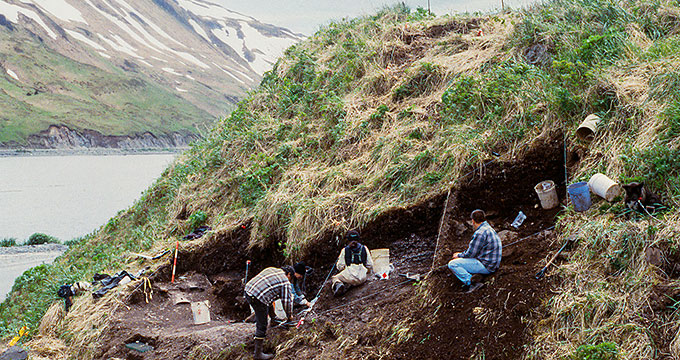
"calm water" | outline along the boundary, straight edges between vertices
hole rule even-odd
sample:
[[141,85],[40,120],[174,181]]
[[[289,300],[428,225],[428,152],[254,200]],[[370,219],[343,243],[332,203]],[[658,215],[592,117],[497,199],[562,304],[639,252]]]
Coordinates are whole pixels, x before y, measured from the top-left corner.
[[35,232],[40,232],[55,236],[63,241],[87,234],[100,227],[119,211],[130,207],[173,160],[177,154],[149,154],[145,155],[68,156],[44,156],[0,157],[0,239],[13,237],[22,242]]

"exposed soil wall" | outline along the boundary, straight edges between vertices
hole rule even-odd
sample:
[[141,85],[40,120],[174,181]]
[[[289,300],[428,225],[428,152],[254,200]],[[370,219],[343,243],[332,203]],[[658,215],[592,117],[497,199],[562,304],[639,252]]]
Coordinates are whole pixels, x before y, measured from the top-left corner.
[[[549,292],[550,277],[539,281],[534,278],[550,251],[560,245],[552,243],[551,227],[559,209],[546,211],[536,207],[538,200],[532,186],[543,180],[552,179],[562,191],[564,187],[564,157],[559,134],[538,140],[514,161],[498,161],[460,182],[450,195],[441,236],[437,234],[447,194],[441,194],[412,207],[395,209],[385,212],[361,229],[362,242],[371,248],[389,248],[394,271],[389,280],[375,280],[356,288],[339,298],[333,297],[327,283],[306,325],[299,330],[273,329],[268,337],[267,350],[280,343],[276,358],[361,359],[377,358],[382,354],[394,359],[427,359],[438,358],[467,359],[474,354],[483,354],[488,359],[519,358],[529,338],[527,323],[541,315],[536,311]],[[251,226],[248,221],[229,231],[215,234],[198,247],[180,252],[178,259],[177,283],[169,285],[170,265],[164,266],[152,276],[157,295],[149,305],[139,296],[130,302],[129,313],[116,315],[117,327],[107,335],[117,347],[103,350],[101,359],[110,356],[150,359],[173,358],[203,344],[212,335],[210,347],[229,348],[245,343],[246,347],[232,354],[232,358],[248,358],[254,325],[240,323],[249,311],[242,297],[246,260],[252,260],[249,278],[268,266],[280,266],[285,258],[276,248],[260,250],[247,249]],[[473,294],[464,293],[458,280],[445,268],[435,271],[427,280],[415,285],[398,274],[424,274],[430,270],[436,249],[436,267],[446,263],[453,252],[465,250],[473,230],[465,222],[474,208],[482,208],[488,212],[490,224],[501,234],[505,244],[524,239],[505,248],[501,268],[495,274],[479,279],[487,285]],[[306,280],[308,298],[313,298],[331,269],[342,245],[333,240],[340,234],[328,234],[327,239],[303,260],[316,269]],[[209,324],[194,326],[186,304],[175,304],[178,294],[191,301],[209,300],[214,320]],[[140,355],[119,347],[121,343],[140,337],[156,344],[156,351]],[[171,320],[145,327],[140,321],[145,316],[164,316]],[[510,224],[520,209],[527,215],[527,221],[518,229],[511,228]]]

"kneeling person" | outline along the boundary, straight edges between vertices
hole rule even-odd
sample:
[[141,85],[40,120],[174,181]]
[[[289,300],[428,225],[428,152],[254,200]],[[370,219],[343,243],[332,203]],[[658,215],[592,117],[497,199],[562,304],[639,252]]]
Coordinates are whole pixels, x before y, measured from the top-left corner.
[[484,211],[478,209],[473,211],[471,215],[472,224],[475,231],[469,244],[468,249],[463,252],[454,253],[452,260],[448,263],[448,267],[463,284],[464,288],[469,292],[475,291],[484,284],[478,283],[473,283],[471,280],[472,274],[490,274],[496,271],[500,265],[502,254],[502,244],[500,239],[496,232],[486,221],[486,217]]
[[295,275],[291,280],[291,291],[293,296],[293,300],[294,306],[312,307],[312,303],[306,299],[304,292],[301,285],[300,286],[300,281],[304,279],[307,271],[307,267],[305,263],[301,261],[301,262],[295,264],[293,268]]
[[272,359],[273,355],[263,353],[263,344],[268,324],[268,318],[269,308],[275,300],[281,299],[284,310],[289,321],[293,321],[292,311],[293,303],[293,298],[291,290],[291,281],[295,276],[295,272],[290,267],[285,271],[279,268],[270,267],[265,269],[247,283],[245,289],[245,297],[255,311],[256,325],[256,329],[254,338],[255,344],[254,359]]
[[351,286],[362,285],[373,272],[373,262],[370,252],[367,247],[359,243],[359,234],[355,231],[349,231],[346,237],[351,242],[341,251],[336,264],[336,267],[340,273],[332,277],[332,289],[335,296],[341,296]]

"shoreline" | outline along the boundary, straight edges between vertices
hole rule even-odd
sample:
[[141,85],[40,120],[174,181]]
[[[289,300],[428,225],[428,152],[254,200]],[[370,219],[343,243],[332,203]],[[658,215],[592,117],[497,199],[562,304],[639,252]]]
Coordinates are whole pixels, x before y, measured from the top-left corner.
[[148,149],[125,149],[103,148],[91,148],[69,149],[26,149],[22,148],[10,149],[0,149],[0,157],[22,157],[45,156],[76,156],[80,155],[91,156],[128,155],[146,155],[169,154],[180,154],[191,148],[189,147],[182,147],[178,148]]

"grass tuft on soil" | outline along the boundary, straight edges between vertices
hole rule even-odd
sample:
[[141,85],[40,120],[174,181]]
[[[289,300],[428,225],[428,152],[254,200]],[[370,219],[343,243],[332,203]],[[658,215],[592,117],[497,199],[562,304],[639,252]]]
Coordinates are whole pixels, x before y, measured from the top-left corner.
[[[513,313],[506,313],[507,303],[471,303],[462,310],[445,303],[452,280],[427,281],[423,291],[431,297],[418,313],[399,308],[406,318],[368,321],[362,340],[323,322],[313,325],[319,334],[282,335],[278,350],[287,357],[320,355],[309,348],[328,343],[347,351],[343,356],[390,357],[427,344],[423,318],[443,334],[449,319],[463,310],[475,324],[497,321],[519,333],[506,343],[501,332],[487,332],[482,342],[465,342],[466,357],[552,359],[602,357],[636,359],[671,356],[679,349],[678,289],[680,177],[678,128],[678,4],[674,1],[649,1],[555,0],[520,11],[476,17],[466,15],[434,17],[400,6],[366,17],[332,23],[302,43],[290,48],[264,77],[260,86],[202,140],[166,171],[137,204],[110,220],[100,231],[77,242],[55,265],[36,268],[18,279],[12,294],[0,307],[0,323],[6,337],[24,323],[35,328],[61,282],[89,279],[95,271],[142,267],[146,263],[126,255],[127,251],[155,253],[166,249],[200,223],[215,229],[202,241],[181,244],[181,253],[203,266],[196,252],[204,246],[241,241],[227,249],[239,262],[252,254],[271,265],[304,258],[320,267],[329,265],[341,244],[340,237],[348,229],[361,228],[366,239],[392,236],[391,241],[368,240],[381,247],[408,236],[410,227],[423,227],[423,238],[434,239],[447,190],[472,186],[460,193],[457,217],[476,207],[500,208],[499,225],[514,216],[520,202],[536,203],[531,185],[548,178],[561,182],[566,161],[568,182],[585,181],[599,171],[618,181],[641,180],[662,196],[666,210],[652,217],[627,211],[621,202],[610,204],[593,197],[593,206],[583,214],[568,206],[558,215],[554,239],[530,258],[534,261],[572,236],[579,244],[560,259],[561,264],[542,291],[530,288],[533,309],[520,296]],[[107,329],[85,330],[74,318],[85,319],[93,311],[84,301],[64,323],[59,337],[71,345],[68,351],[83,358],[95,357],[78,338],[85,331],[93,342]],[[591,112],[602,118],[595,140],[588,144],[575,139],[575,127]],[[463,235],[443,248],[436,258],[443,261],[467,241]],[[516,273],[528,278],[542,265],[518,261]],[[412,213],[413,207],[430,209],[429,216],[396,218],[396,213]],[[238,344],[225,352],[236,357],[249,356]],[[527,169],[523,176],[507,178],[514,165]],[[213,253],[204,264],[223,264],[225,259]],[[160,279],[167,274],[167,263],[156,262]],[[492,289],[501,288],[504,276],[499,276]],[[473,169],[474,180],[460,178]],[[446,350],[447,341],[430,350]],[[417,300],[406,295],[403,305]],[[389,219],[402,220],[397,228]]]

